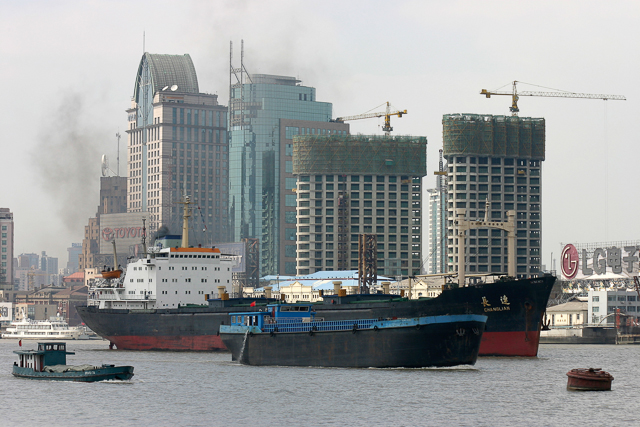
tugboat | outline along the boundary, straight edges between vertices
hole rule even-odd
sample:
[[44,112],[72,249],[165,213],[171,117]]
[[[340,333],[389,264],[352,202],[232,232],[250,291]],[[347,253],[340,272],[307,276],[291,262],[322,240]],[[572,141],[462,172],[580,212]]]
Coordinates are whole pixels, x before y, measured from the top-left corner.
[[133,375],[133,366],[117,366],[104,364],[100,367],[91,365],[80,365],[74,366],[66,365],[66,355],[75,353],[66,351],[66,343],[54,342],[42,342],[38,344],[37,350],[19,350],[13,352],[19,355],[19,362],[14,364],[12,373],[15,377],[42,380],[54,380],[84,382],[93,382],[107,380],[129,380]]
[[487,318],[483,315],[444,315],[397,319],[365,319],[326,321],[322,319],[316,319],[311,304],[267,304],[266,311],[230,313],[231,325],[220,325],[220,337],[232,354],[232,359],[248,365],[313,366],[323,367],[388,368],[403,367],[407,368],[442,367],[466,364],[473,365],[477,360],[482,334]]
[[568,377],[567,390],[576,391],[606,391],[611,390],[611,384],[614,378],[611,374],[598,368],[591,368],[573,369],[566,374]]

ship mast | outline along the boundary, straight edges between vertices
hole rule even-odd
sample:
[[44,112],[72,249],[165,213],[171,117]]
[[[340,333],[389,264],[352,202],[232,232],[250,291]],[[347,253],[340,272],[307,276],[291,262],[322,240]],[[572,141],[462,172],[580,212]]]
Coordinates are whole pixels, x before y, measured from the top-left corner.
[[143,253],[145,257],[147,255],[146,236],[146,219],[144,218],[142,218],[143,224],[142,242],[143,248]]
[[118,270],[117,255],[116,247],[115,236],[114,236],[112,240],[113,251],[113,255],[114,259],[113,264],[114,265],[113,270],[114,271]]
[[189,228],[188,226],[189,222],[189,218],[191,215],[190,206],[189,208],[190,202],[190,197],[187,195],[185,195],[182,202],[178,202],[184,205],[183,214],[183,222],[182,239],[182,243],[181,248],[189,248],[188,234]]

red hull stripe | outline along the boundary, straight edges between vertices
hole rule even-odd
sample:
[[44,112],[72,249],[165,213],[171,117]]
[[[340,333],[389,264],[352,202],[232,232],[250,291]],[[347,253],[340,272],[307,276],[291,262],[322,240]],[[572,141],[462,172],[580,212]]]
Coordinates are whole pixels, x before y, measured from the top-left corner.
[[517,331],[515,332],[484,332],[482,338],[479,353],[480,356],[508,356],[535,357],[537,356],[539,341],[539,331],[531,332]]
[[115,344],[116,348],[124,350],[157,350],[180,351],[218,351],[226,349],[220,337],[215,335],[200,335],[198,336],[120,336],[106,337],[111,343]]
[[[181,351],[218,351],[227,349],[218,335],[201,335],[199,336],[125,336],[107,337],[118,349],[129,350],[158,350]],[[484,332],[482,339],[479,356],[509,356],[532,357],[537,356],[539,337],[539,332]]]

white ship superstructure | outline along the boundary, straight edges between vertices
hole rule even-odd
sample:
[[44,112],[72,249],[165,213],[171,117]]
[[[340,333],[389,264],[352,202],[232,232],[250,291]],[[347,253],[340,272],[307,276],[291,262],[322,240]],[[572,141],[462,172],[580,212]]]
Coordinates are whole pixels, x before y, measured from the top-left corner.
[[171,248],[151,249],[146,257],[129,263],[124,276],[116,279],[97,279],[89,292],[89,305],[98,305],[100,309],[170,309],[191,304],[204,305],[209,297],[216,297],[231,290],[232,282],[232,268],[236,257],[223,255],[218,248],[189,247],[185,248],[173,247]]

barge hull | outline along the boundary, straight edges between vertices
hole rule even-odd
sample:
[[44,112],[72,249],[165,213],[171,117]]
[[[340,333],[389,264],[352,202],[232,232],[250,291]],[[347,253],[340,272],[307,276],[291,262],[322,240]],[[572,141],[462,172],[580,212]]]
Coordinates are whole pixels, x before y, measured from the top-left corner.
[[419,329],[414,326],[356,330],[337,331],[265,333],[253,334],[225,333],[221,334],[223,340],[232,353],[232,357],[241,363],[251,365],[308,366],[324,367],[385,368],[393,368],[398,367],[411,368],[456,366],[465,364],[472,365],[476,363],[484,322],[477,321],[460,321],[456,322],[420,325]]

